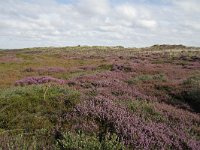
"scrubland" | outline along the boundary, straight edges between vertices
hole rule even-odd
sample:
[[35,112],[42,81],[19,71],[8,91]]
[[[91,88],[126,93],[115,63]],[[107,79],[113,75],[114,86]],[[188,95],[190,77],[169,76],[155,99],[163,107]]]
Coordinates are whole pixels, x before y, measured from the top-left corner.
[[0,149],[78,149],[82,150],[95,149],[109,150],[136,149],[181,149],[196,150],[200,149],[200,48],[188,47],[180,45],[155,45],[155,46],[144,48],[124,48],[120,46],[116,47],[81,46],[57,48],[52,47],[46,48],[36,48],[13,50],[0,50]]

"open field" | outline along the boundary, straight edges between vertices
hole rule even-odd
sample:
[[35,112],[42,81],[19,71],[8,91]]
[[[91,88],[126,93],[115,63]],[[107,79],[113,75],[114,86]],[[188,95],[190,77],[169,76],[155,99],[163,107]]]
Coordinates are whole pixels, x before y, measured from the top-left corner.
[[56,48],[36,48],[16,50],[0,50],[0,149],[93,149],[103,149],[107,150],[128,149],[188,149],[196,150],[200,149],[200,48],[187,47],[179,45],[156,45],[151,47],[145,48],[101,47],[96,46],[92,47],[83,46]]

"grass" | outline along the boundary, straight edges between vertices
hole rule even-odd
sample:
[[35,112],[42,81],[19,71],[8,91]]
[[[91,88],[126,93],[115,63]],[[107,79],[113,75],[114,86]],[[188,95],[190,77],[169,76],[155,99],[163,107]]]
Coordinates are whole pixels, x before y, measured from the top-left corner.
[[9,132],[1,134],[0,143],[0,149],[10,149],[8,150],[17,149],[24,150],[31,149],[29,150],[44,149],[56,149],[56,145],[54,139],[46,130],[42,129],[34,132],[25,133],[21,131],[17,133]]
[[[22,59],[22,61],[18,62],[12,62],[0,63],[0,88],[8,87],[12,85],[15,81],[25,77],[28,76],[33,76],[41,75],[37,72],[33,72],[29,73],[22,72],[27,68],[31,68],[30,67],[34,68],[53,67],[57,66],[58,67],[67,68],[65,69],[77,68],[81,66],[93,64],[93,65],[97,65],[103,60],[99,59],[70,59],[62,57],[56,57],[52,54],[51,53],[37,54],[29,54],[24,53],[27,51],[22,51],[24,52],[17,53],[17,58]],[[66,72],[62,73],[53,74],[54,77],[62,77],[66,75]],[[5,56],[1,56],[0,55],[0,60],[1,58]],[[43,75],[48,75],[47,73]],[[12,54],[7,54],[10,55],[14,55]],[[74,76],[72,75],[67,75],[70,76]],[[4,53],[6,52],[1,52]]]
[[140,75],[136,77],[130,79],[126,81],[128,84],[135,84],[147,82],[154,81],[154,82],[157,81],[165,82],[167,80],[165,75],[163,74],[149,75],[151,74],[143,74],[145,75]]
[[100,143],[96,135],[87,135],[81,132],[75,133],[70,132],[66,132],[63,139],[58,141],[59,148],[60,147],[66,149],[73,149],[90,150],[94,150],[92,149],[101,150],[124,150],[126,149],[123,144],[119,142],[117,137],[114,133],[114,135],[110,135],[110,137],[107,137],[105,141],[102,143]]

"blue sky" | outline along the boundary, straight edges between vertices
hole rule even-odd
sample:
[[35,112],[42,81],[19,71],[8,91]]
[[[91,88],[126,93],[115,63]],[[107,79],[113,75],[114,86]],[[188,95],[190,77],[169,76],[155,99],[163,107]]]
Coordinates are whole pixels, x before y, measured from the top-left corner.
[[0,48],[20,48],[29,47],[52,46],[85,45],[122,45],[128,47],[143,47],[155,44],[181,44],[193,46],[200,46],[200,1],[198,0],[5,0],[0,1]]

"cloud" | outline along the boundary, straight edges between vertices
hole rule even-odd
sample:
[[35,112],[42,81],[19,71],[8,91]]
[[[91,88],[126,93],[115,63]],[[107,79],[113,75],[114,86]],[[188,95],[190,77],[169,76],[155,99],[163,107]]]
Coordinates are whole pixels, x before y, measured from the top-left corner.
[[200,13],[198,7],[199,1],[195,0],[188,1],[186,0],[161,0],[160,2],[143,0],[136,1],[124,0],[74,0],[73,2],[68,0],[7,0],[5,1],[0,1],[0,48],[18,48],[23,47],[46,46],[85,45],[113,45],[136,46],[146,46],[157,43],[172,43],[200,46],[199,37],[200,39],[200,19],[199,17]]
[[136,9],[136,8],[126,4],[127,5],[123,5],[117,6],[117,8],[116,9],[119,14],[120,15],[126,19],[133,20],[131,19],[136,19],[138,14],[136,13],[138,13]]
[[140,25],[147,28],[151,29],[155,29],[157,26],[157,22],[154,20],[139,20],[138,24],[139,22],[139,26]]
[[109,1],[107,0],[79,0],[76,6],[77,6],[77,9],[81,11],[80,12],[92,15],[97,14],[104,15],[108,13],[110,9],[109,6]]
[[200,12],[199,5],[200,4],[199,0],[188,0],[190,1],[186,0],[171,0],[172,3],[181,8],[187,12],[190,13],[195,13],[193,12],[199,13]]

